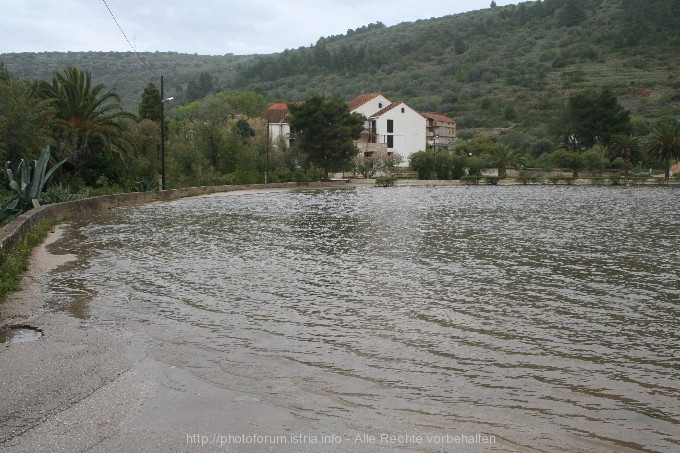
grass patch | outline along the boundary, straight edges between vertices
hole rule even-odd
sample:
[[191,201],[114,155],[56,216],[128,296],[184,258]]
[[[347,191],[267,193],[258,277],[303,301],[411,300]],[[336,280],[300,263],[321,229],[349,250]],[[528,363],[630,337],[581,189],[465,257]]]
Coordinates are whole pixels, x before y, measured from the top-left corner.
[[21,289],[21,278],[28,269],[28,264],[34,247],[41,244],[45,239],[51,230],[58,222],[55,220],[46,220],[38,224],[28,235],[24,242],[16,244],[12,249],[7,252],[0,252],[0,303],[4,303],[10,293],[15,292]]

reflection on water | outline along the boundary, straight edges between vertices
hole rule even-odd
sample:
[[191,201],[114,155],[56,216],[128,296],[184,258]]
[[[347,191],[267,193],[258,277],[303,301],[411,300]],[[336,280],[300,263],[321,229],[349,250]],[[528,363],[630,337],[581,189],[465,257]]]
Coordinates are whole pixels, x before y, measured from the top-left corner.
[[63,312],[80,319],[86,319],[90,316],[89,305],[91,300],[97,293],[97,285],[88,281],[88,274],[86,270],[89,261],[95,249],[82,247],[86,243],[86,237],[77,231],[71,231],[69,243],[77,245],[73,248],[62,241],[50,244],[48,248],[49,252],[55,255],[63,256],[77,253],[79,260],[68,261],[58,266],[55,272],[60,274],[57,284],[53,286],[53,296],[50,301],[53,309]]
[[680,238],[677,191],[658,188],[528,187],[381,188],[229,194],[121,209],[76,227],[63,246],[85,258],[77,265],[59,270],[51,285],[58,305],[79,299],[90,306],[80,314],[138,330],[165,347],[156,349],[159,358],[177,364],[214,383],[256,392],[327,430],[346,431],[488,433],[512,444],[544,450],[595,450],[604,448],[669,451],[680,447],[679,315],[680,275],[677,246]]
[[11,326],[3,328],[0,328],[0,343],[4,343],[9,344],[30,342],[35,341],[41,338],[43,334],[41,330],[31,326],[17,325],[19,326]]

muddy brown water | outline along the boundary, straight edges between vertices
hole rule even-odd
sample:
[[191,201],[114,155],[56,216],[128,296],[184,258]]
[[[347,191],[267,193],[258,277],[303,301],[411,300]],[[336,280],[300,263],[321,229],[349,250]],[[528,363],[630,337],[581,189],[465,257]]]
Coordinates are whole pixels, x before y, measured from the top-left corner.
[[680,449],[680,205],[678,190],[653,187],[518,187],[414,187],[242,192],[120,209],[71,225],[53,252],[77,254],[79,259],[54,271],[47,287],[52,307],[82,319],[85,324],[135,333],[163,359],[217,385],[242,390],[287,409],[318,432],[342,436],[347,443],[361,435],[399,434],[413,450],[447,450],[447,445],[414,444],[414,435],[488,435],[512,449],[552,451],[596,451],[600,449],[670,451]]

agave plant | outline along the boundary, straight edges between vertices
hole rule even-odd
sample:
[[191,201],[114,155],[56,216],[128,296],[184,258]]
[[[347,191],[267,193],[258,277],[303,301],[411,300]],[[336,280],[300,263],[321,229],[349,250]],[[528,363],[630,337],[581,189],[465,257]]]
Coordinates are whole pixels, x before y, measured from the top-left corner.
[[9,161],[5,165],[5,177],[9,188],[14,192],[13,196],[0,207],[0,220],[17,213],[21,213],[40,206],[40,196],[46,183],[52,175],[66,160],[65,159],[57,163],[47,172],[47,167],[50,157],[50,148],[48,145],[42,152],[38,160],[33,162],[33,169],[29,161],[22,159],[13,172]]
[[135,188],[136,191],[141,192],[149,192],[153,190],[153,183],[150,181],[145,179],[137,182],[137,184]]

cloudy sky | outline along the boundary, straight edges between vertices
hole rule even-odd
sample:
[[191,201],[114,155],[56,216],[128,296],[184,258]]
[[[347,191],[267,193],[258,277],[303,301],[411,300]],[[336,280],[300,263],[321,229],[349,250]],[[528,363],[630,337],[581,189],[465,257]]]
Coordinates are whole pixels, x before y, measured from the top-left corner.
[[[138,51],[172,51],[207,55],[272,53],[314,44],[319,37],[342,34],[348,30],[379,21],[389,26],[403,22],[442,16],[489,7],[491,0],[394,0],[387,1],[345,0],[162,0],[1,0],[0,5],[0,53],[54,51],[130,51],[132,46]],[[515,1],[495,0],[499,6],[519,3]],[[128,39],[127,41],[113,19],[112,13]]]

